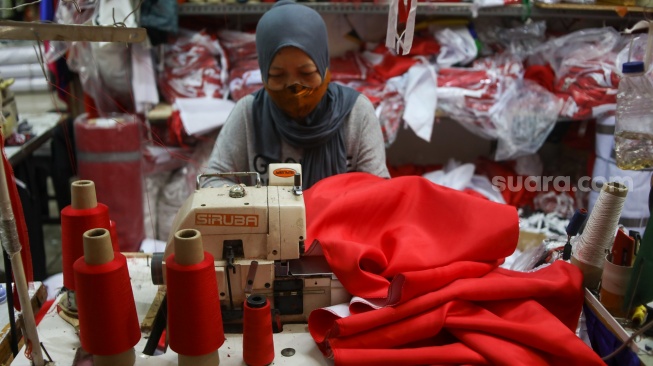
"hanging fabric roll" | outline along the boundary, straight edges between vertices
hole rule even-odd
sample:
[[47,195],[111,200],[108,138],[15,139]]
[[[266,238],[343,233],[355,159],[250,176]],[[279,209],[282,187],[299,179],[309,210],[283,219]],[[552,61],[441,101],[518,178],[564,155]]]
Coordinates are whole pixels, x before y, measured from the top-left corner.
[[571,262],[582,270],[584,277],[584,286],[590,289],[597,289],[602,274],[605,257],[613,242],[615,237],[619,219],[621,214],[628,191],[625,185],[614,182],[608,182],[603,185],[599,196],[589,217],[585,229],[575,243]]
[[80,339],[82,347],[93,356],[94,366],[132,366],[135,361],[134,347],[140,339],[141,333],[125,256],[118,252],[114,253],[108,229],[97,228],[86,231],[83,235],[84,255],[74,263],[76,295],[79,319]]
[[178,354],[178,365],[183,366],[212,365],[219,365],[219,357],[218,348],[223,344],[225,339],[223,329],[218,290],[213,257],[210,253],[204,251],[200,232],[193,229],[183,229],[174,234],[174,252],[166,260],[166,272],[168,319],[168,331],[170,348]]
[[[64,281],[64,286],[68,291],[64,300],[61,304],[68,312],[77,312],[74,293],[76,287],[73,266],[76,260],[84,256],[83,234],[90,229],[99,228],[110,229],[110,223],[108,207],[97,200],[94,182],[87,180],[79,180],[71,183],[71,204],[61,210],[62,266]],[[112,243],[113,251],[120,251],[116,245]]]
[[262,295],[252,295],[245,301],[243,319],[243,359],[248,366],[263,366],[271,364],[274,359],[274,350],[272,325],[270,304],[266,297]]
[[116,223],[118,242],[121,252],[137,252],[145,236],[144,229],[144,215],[142,207],[143,197],[143,179],[141,161],[142,156],[141,147],[140,121],[136,117],[129,115],[117,115],[106,118],[89,119],[87,114],[82,114],[75,121],[75,141],[77,149],[78,167],[78,173],[80,178],[94,181],[98,200],[106,204],[111,211],[111,217]]

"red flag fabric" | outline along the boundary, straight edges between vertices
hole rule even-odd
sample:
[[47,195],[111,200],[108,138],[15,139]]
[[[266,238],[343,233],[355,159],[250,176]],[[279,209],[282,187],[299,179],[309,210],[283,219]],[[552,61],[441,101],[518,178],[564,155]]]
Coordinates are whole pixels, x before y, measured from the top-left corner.
[[[20,253],[23,264],[26,279],[28,283],[33,281],[33,272],[27,225],[24,217],[22,205],[16,184],[12,166],[6,156],[4,148],[4,139],[0,137],[0,148],[2,151],[2,158],[4,166],[6,180],[17,231],[19,241],[21,245],[21,249]],[[19,312],[22,308],[18,299],[17,291],[14,291],[14,306]]]
[[524,364],[533,365],[565,364],[603,364],[599,357],[574,334],[583,302],[582,276],[576,267],[561,261],[533,273],[516,272],[497,267],[516,247],[518,236],[518,217],[514,207],[495,203],[434,184],[421,177],[407,176],[387,180],[364,173],[348,173],[324,179],[305,192],[308,240],[313,243],[307,254],[323,254],[337,277],[351,294],[369,300],[374,306],[350,306],[344,314],[329,308],[315,310],[309,317],[309,331],[323,353],[338,365]]

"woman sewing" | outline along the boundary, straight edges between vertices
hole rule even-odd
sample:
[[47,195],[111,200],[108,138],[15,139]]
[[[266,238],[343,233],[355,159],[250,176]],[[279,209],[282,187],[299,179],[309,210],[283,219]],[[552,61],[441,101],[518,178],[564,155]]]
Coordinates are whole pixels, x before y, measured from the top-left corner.
[[[208,173],[218,173],[252,171],[260,173],[264,183],[268,180],[268,163],[302,163],[302,180],[304,188],[309,188],[321,179],[337,174],[355,171],[369,173],[383,177],[390,177],[385,162],[385,149],[382,133],[371,102],[364,96],[353,89],[330,82],[328,43],[326,26],[319,14],[309,7],[285,0],[275,4],[260,20],[256,29],[256,43],[259,66],[264,87],[256,92],[239,100],[221,130],[210,158]],[[205,181],[205,186],[219,186],[229,182],[216,178]]]

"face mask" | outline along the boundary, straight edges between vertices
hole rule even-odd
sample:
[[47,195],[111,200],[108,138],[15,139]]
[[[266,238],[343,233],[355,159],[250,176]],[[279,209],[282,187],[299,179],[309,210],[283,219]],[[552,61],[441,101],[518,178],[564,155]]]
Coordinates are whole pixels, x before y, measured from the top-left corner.
[[266,91],[277,107],[279,108],[290,117],[295,120],[301,120],[306,117],[309,113],[313,111],[326,92],[330,81],[330,73],[328,69],[321,85],[316,88],[312,88],[299,84],[294,84],[279,91],[271,90],[265,85]]

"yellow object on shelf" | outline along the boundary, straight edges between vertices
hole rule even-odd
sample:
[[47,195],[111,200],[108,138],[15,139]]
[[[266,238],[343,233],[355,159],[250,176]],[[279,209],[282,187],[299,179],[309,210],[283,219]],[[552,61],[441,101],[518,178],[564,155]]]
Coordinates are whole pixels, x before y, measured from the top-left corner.
[[4,79],[0,78],[0,89],[2,104],[2,111],[3,117],[1,125],[0,123],[0,128],[2,128],[2,134],[5,138],[10,136],[14,131],[18,122],[18,114],[17,107],[13,92],[11,91],[10,86],[14,83],[14,79]]
[[647,311],[646,306],[642,305],[641,305],[637,307],[636,307],[631,316],[631,320],[632,324],[634,327],[638,327],[642,325],[645,321],[647,316]]
[[603,0],[604,3],[608,3],[617,5],[626,6],[637,6],[639,5],[636,0]]

